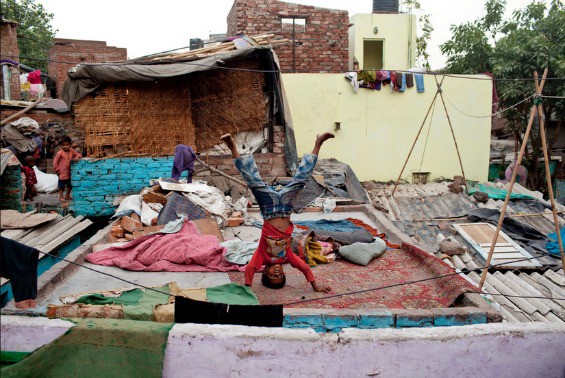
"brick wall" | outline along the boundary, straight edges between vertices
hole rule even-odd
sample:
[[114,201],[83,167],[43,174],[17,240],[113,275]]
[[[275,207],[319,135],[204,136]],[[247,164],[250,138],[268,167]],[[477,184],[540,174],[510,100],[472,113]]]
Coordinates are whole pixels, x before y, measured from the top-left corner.
[[[10,22],[1,22],[0,33],[0,55],[1,59],[6,59],[18,62],[19,58],[19,49],[17,41],[17,24]],[[11,71],[10,88],[10,98],[13,100],[20,100],[21,95],[19,77],[19,70],[13,66],[9,66]],[[1,97],[6,98],[4,92],[3,81],[1,81],[0,84]],[[3,80],[3,72],[1,75]]]
[[0,209],[9,209],[22,211],[22,204],[23,200],[22,185],[21,170],[20,166],[7,166],[0,178]]
[[67,71],[78,63],[93,63],[116,62],[127,60],[127,49],[110,46],[107,46],[106,42],[100,41],[65,39],[54,38],[54,45],[49,51],[49,59],[48,74],[55,80],[57,88],[57,97],[61,99],[62,88],[64,83],[67,78]]
[[[138,194],[145,187],[150,186],[150,179],[169,178],[172,170],[173,156],[158,158],[134,158],[108,159],[95,161],[88,159],[84,159],[71,166],[71,173],[73,189],[72,193],[74,200],[69,207],[76,215],[91,216],[102,216],[113,215],[116,209],[113,203],[116,196]],[[268,153],[254,155],[262,177],[283,176],[276,173],[280,171],[286,173],[286,166],[283,156],[275,154]],[[211,156],[206,159],[207,164],[237,178],[242,180],[230,156]],[[196,162],[194,170],[199,171],[203,166]],[[180,178],[186,178],[186,172]],[[200,178],[196,175],[195,180]]]
[[296,32],[295,37],[296,42],[294,53],[292,43],[281,45],[274,48],[279,58],[282,71],[293,71],[293,65],[298,72],[343,72],[348,70],[348,37],[349,21],[348,12],[343,10],[336,10],[270,0],[235,0],[227,18],[228,30],[228,35],[243,33],[250,35],[269,34],[274,33],[277,37],[286,38],[292,40],[292,32],[291,27],[283,26],[281,19],[296,16],[305,18],[305,32]]

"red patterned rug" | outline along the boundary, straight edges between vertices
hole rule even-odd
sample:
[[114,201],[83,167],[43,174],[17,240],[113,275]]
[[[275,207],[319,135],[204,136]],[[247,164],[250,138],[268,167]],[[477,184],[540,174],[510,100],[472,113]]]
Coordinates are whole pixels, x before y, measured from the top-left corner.
[[[255,275],[253,289],[261,304],[282,304],[286,307],[372,309],[418,309],[447,308],[464,292],[477,292],[478,290],[455,272],[452,268],[435,257],[411,245],[403,244],[401,249],[389,250],[366,266],[360,266],[341,260],[326,264],[320,264],[313,268],[317,281],[332,286],[332,294],[316,293],[306,281],[301,272],[287,264],[285,270],[287,278],[284,289],[275,290],[264,287],[260,281],[260,272]],[[231,282],[244,284],[244,272],[229,272]],[[323,300],[311,300],[311,299],[329,297]],[[419,282],[402,285],[401,284],[414,281]],[[370,290],[381,287],[389,287],[384,289]],[[340,296],[330,297],[338,294],[348,294]],[[361,293],[352,293],[365,290]]]

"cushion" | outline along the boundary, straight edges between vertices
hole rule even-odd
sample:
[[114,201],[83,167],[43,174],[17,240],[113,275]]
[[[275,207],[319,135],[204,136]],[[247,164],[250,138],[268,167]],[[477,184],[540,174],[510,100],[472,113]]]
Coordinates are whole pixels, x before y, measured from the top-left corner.
[[384,241],[380,238],[376,238],[373,243],[364,243],[358,242],[345,246],[339,248],[339,253],[344,259],[348,261],[356,264],[365,266],[369,264],[372,260],[381,255],[386,249],[386,245]]

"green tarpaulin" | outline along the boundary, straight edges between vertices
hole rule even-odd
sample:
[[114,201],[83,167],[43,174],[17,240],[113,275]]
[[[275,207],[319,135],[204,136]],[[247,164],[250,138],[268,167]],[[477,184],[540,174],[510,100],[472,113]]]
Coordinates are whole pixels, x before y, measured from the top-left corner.
[[81,377],[85,378],[114,377],[162,377],[164,353],[169,332],[174,324],[126,320],[104,319],[72,319],[77,324],[65,334],[54,341],[44,346],[17,363],[2,368],[1,373],[2,378],[16,377],[20,378],[25,377]]

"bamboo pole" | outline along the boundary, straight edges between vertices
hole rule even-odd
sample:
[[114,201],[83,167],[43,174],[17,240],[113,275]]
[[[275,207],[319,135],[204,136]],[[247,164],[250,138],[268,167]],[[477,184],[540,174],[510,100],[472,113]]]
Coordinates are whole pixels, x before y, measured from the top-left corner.
[[[437,90],[432,101],[428,109],[425,117],[422,123],[413,143],[399,175],[395,183],[395,185],[391,194],[391,196],[394,196],[394,194],[399,183],[401,177],[412,153],[415,146],[419,138],[419,136],[424,126],[430,112],[436,101],[438,93],[438,91]],[[443,81],[445,77],[441,81],[440,86]]]
[[22,110],[8,117],[0,122],[0,126],[4,125],[13,120],[24,114],[35,107],[36,106],[41,102],[45,101],[47,99],[45,98],[39,98],[31,104]]
[[[488,269],[490,265],[495,246],[500,232],[512,190],[517,177],[518,169],[514,169],[510,182],[510,183],[501,212],[495,233],[489,251],[485,265],[483,269],[479,286],[479,290],[481,290],[487,275]],[[529,121],[525,133],[521,148],[516,162],[515,167],[519,166],[523,158],[529,137],[537,109],[536,105],[532,105]],[[542,77],[542,81],[538,88],[536,84],[536,95],[541,95],[547,75],[548,69],[546,68]],[[537,78],[537,73],[533,75]]]
[[218,174],[245,187],[248,185],[244,182],[232,177],[221,171],[217,169],[212,167],[208,164],[203,161],[198,157],[196,157],[196,160],[200,163],[206,167],[211,171]]
[[462,173],[463,178],[465,185],[465,191],[468,195],[469,191],[468,190],[468,185],[466,179],[462,162],[459,150],[458,145],[454,132],[448,111],[447,110],[443,96],[443,92],[441,88],[441,83],[440,85],[437,81],[437,77],[435,75],[434,78],[438,87],[439,94],[445,111],[448,122],[451,132],[455,146],[458,158]]
[[[559,249],[561,257],[562,265],[565,270],[565,257],[559,225],[556,209],[549,165],[549,159],[545,131],[543,107],[541,103],[537,103],[537,110],[540,129],[540,137],[542,141],[542,147],[544,155],[544,159],[546,178],[552,211]],[[541,92],[538,88],[538,76],[536,71],[534,74],[535,79],[536,91],[541,94]],[[517,166],[515,166],[515,170],[517,170]]]

